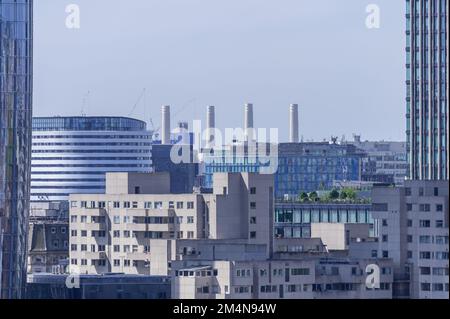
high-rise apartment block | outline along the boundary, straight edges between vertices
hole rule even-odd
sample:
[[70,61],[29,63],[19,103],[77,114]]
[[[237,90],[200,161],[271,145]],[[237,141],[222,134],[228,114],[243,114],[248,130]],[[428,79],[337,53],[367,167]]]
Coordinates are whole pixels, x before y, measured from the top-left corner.
[[407,45],[406,49],[407,59],[406,63],[407,105],[407,131],[409,174],[411,179],[430,180],[449,180],[449,134],[448,99],[449,89],[448,68],[449,64],[448,39],[448,18],[449,2],[445,0],[406,0],[406,28]]
[[435,299],[440,298],[449,299],[449,190],[447,181],[406,181],[404,187],[394,187],[387,185],[379,185],[374,187],[372,197],[373,204],[372,213],[374,218],[378,220],[379,230],[379,256],[386,258],[391,258],[394,263],[394,297],[399,298]]

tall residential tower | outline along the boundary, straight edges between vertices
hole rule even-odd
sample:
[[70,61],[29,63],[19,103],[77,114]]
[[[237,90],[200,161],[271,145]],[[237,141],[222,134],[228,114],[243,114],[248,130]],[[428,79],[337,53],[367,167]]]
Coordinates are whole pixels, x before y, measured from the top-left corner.
[[30,175],[32,98],[32,76],[33,0],[0,0],[0,299],[22,298],[26,279],[26,250],[28,220]]
[[447,69],[449,60],[448,53],[448,16],[449,2],[445,0],[406,0],[407,44],[406,50],[407,56],[407,125],[408,159],[410,163],[410,179],[419,180],[449,180],[449,135],[448,98],[449,86]]

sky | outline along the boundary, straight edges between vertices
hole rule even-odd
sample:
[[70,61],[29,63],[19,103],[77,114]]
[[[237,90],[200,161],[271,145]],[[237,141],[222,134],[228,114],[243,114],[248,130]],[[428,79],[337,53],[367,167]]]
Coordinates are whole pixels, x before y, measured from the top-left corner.
[[[404,0],[378,0],[140,0],[114,1],[108,0],[36,0],[34,6],[34,116],[77,116],[84,115],[130,116],[153,123],[155,129],[160,127],[160,110],[162,105],[172,105],[172,125],[179,121],[205,120],[207,105],[216,105],[216,124],[220,129],[243,127],[244,103],[254,103],[255,128],[279,128],[280,142],[288,139],[288,108],[290,103],[298,103],[300,108],[300,134],[304,140],[322,141],[336,135],[351,140],[354,133],[362,135],[363,140],[405,140],[405,37]],[[366,28],[366,6],[373,3],[380,7],[380,29]],[[80,8],[80,29],[66,28],[66,7],[74,3]]]

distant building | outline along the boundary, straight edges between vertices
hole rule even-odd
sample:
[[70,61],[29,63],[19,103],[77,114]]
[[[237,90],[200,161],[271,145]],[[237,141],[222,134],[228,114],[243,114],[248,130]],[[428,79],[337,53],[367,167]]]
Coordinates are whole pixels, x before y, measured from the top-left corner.
[[387,185],[381,185],[374,187],[372,197],[373,202],[372,213],[374,218],[378,220],[379,232],[379,256],[386,258],[392,258],[394,263],[394,297],[399,298],[428,299],[449,299],[449,187],[447,181],[406,181],[404,187],[395,187]]
[[406,178],[408,165],[406,147],[406,142],[391,142],[379,141],[375,142],[369,141],[361,141],[360,136],[355,136],[355,140],[348,143],[364,151],[366,155],[363,160],[361,180],[369,182],[388,183],[402,184]]
[[153,144],[152,149],[152,163],[153,171],[157,173],[164,172],[168,172],[170,175],[170,192],[174,194],[185,194],[192,193],[194,186],[196,186],[196,178],[198,174],[198,164],[193,162],[194,151],[192,145],[183,145],[184,150],[189,150],[189,157],[192,162],[182,163],[175,163],[171,157],[171,153],[174,145]]
[[[361,180],[363,152],[352,145],[343,145],[323,143],[282,143],[278,145],[278,154],[273,154],[277,157],[278,169],[275,175],[275,194],[277,199],[283,198],[287,195],[296,197],[302,192],[308,192],[331,189],[334,180]],[[208,153],[203,153],[204,169],[204,182],[206,187],[211,187],[212,175],[216,172],[248,172],[257,173],[264,166],[256,155],[250,153],[240,145],[223,150],[216,151],[212,154]],[[255,162],[249,159],[249,155],[256,158]]]
[[28,246],[28,273],[52,273],[55,269],[55,267],[61,267],[59,271],[61,271],[69,256],[69,226],[67,222],[35,222],[30,224]]
[[94,275],[79,275],[79,288],[69,288],[66,284],[68,275],[60,274],[54,274],[37,273],[28,275],[27,292],[26,299],[112,299],[116,300],[121,299],[167,299],[171,297],[169,277],[159,276],[126,275],[122,274]]
[[135,119],[122,117],[84,117],[39,117],[33,118],[33,135],[31,179],[31,201],[61,201],[68,200],[69,194],[84,193],[103,193],[105,189],[105,172],[151,172],[151,139],[152,133],[146,129],[146,123]]

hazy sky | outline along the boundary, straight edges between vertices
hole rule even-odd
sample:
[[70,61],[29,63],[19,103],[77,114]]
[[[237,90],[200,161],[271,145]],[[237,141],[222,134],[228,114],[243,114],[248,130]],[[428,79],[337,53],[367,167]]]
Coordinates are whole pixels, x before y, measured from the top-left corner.
[[[398,0],[185,0],[132,0],[122,1],[100,0],[36,0],[35,5],[34,116],[63,115],[81,115],[83,111],[83,98],[90,90],[84,109],[85,115],[110,115],[131,116],[148,121],[150,117],[159,128],[161,104],[172,105],[173,124],[180,120],[204,119],[207,104],[216,105],[218,127],[241,127],[243,123],[243,105],[247,102],[254,103],[256,127],[280,127],[280,140],[286,140],[288,135],[288,104],[300,104],[300,134],[306,139],[322,140],[333,135],[350,139],[353,133],[359,133],[366,139],[405,140],[405,73],[404,0]],[[81,11],[81,29],[66,29],[66,4],[78,4]],[[366,29],[366,6],[371,3],[379,5],[381,12],[381,29]],[[147,94],[136,106],[134,113],[130,113],[145,87]]]

